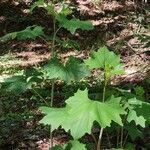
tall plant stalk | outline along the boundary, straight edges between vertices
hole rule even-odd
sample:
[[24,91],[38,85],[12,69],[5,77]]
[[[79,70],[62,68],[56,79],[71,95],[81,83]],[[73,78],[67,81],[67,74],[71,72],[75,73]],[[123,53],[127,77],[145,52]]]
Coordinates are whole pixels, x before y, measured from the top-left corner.
[[[61,27],[59,27],[56,31],[56,19],[54,15],[53,18],[53,38],[51,48],[50,46],[51,52],[51,59],[53,59],[54,58],[56,54],[55,53],[55,44],[56,36]],[[55,79],[52,79],[51,82],[51,96],[50,103],[50,107],[53,107],[54,95],[55,83]],[[50,147],[53,147],[53,137],[51,129],[51,125],[50,127]]]
[[[105,99],[106,91],[107,82],[108,78],[106,73],[106,69],[105,68],[104,71],[104,83],[103,92],[103,96],[102,100],[104,103]],[[98,143],[97,146],[97,150],[100,150],[102,138],[103,133],[104,129],[105,128],[101,128],[99,135]],[[106,68],[106,64],[105,67]]]
[[[51,59],[53,59],[55,55],[54,53],[55,45],[56,33],[57,35],[56,28],[56,19],[54,15],[53,22],[53,39],[51,47]],[[55,86],[54,88],[55,84],[55,79],[52,79],[51,86],[51,96],[50,103],[50,107],[53,107],[54,95],[54,90]],[[53,136],[51,128],[51,124],[50,126],[50,150],[53,146]]]
[[120,144],[121,149],[123,146],[123,141],[124,133],[123,135],[124,129],[122,126],[121,131]]

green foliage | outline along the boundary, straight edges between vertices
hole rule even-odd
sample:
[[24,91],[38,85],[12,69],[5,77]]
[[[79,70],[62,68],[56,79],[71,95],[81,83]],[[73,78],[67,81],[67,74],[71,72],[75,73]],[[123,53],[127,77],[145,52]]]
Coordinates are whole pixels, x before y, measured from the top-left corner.
[[143,116],[145,120],[149,123],[150,123],[150,103],[146,102],[143,102],[141,106],[137,106],[135,109],[137,113],[137,115],[142,116]]
[[9,33],[4,36],[0,38],[0,41],[5,42],[9,40],[17,39],[19,40],[23,40],[32,39],[34,40],[38,37],[44,36],[43,28],[40,26],[30,26],[28,27],[24,30],[16,32]]
[[36,1],[33,5],[31,5],[30,9],[31,13],[36,7],[45,7],[43,6],[47,4],[44,3],[44,0],[40,0]]
[[75,49],[79,50],[79,45],[75,40],[67,39],[59,42],[61,43],[61,44],[63,48],[68,49],[72,48]]
[[90,73],[87,67],[79,61],[79,59],[72,57],[70,57],[68,61],[67,61],[65,65],[64,65],[56,58],[51,59],[48,63],[48,64],[45,65],[43,69],[44,75],[45,73],[46,78],[51,79],[55,78],[56,79],[60,79],[66,81],[68,83],[72,81],[79,81],[83,78],[87,76],[89,76]]
[[139,125],[144,128],[145,126],[145,121],[146,121],[143,116],[137,116],[137,114],[135,110],[130,110],[128,114],[127,121],[129,122],[134,121],[136,125]]
[[124,71],[121,64],[120,63],[120,57],[116,55],[112,52],[107,49],[107,47],[104,47],[100,48],[97,52],[93,52],[91,58],[90,58],[87,60],[85,60],[85,64],[91,69],[98,68],[104,69],[106,71],[106,75],[108,79],[112,76],[115,75],[123,74],[124,72]]
[[88,30],[92,30],[93,28],[93,26],[91,22],[87,21],[80,21],[79,19],[73,18],[70,20],[69,20],[63,15],[58,15],[56,19],[59,21],[59,26],[64,28],[71,32],[73,35],[77,29]]
[[57,145],[53,147],[52,146],[51,150],[64,150],[62,146],[58,145]]
[[3,85],[3,89],[7,90],[6,91],[18,93],[18,94],[24,92],[28,89],[31,89],[33,84],[38,82],[42,82],[41,73],[34,69],[29,69],[28,71],[28,69],[21,75],[13,76],[5,79]]
[[125,113],[124,109],[120,106],[120,98],[115,98],[112,96],[108,101],[104,103],[96,101],[90,100],[88,97],[88,93],[87,89],[83,91],[78,90],[76,94],[67,100],[66,101],[66,105],[67,104],[65,108],[57,109],[59,108],[53,108],[41,107],[42,111],[47,115],[39,122],[46,124],[50,124],[52,127],[52,129],[55,129],[61,126],[67,131],[70,130],[72,135],[74,139],[78,139],[82,137],[85,133],[91,133],[91,129],[93,125],[93,122],[96,121],[104,128],[111,125],[112,120],[120,125],[123,125],[121,119],[120,115]]
[[62,4],[59,9],[58,11],[55,7],[56,6],[51,3],[44,3],[44,0],[40,0],[36,2],[31,6],[30,11],[32,12],[34,8],[38,7],[42,7],[46,9],[49,15],[50,13],[59,23],[59,27],[62,28],[62,27],[66,29],[72,33],[70,34],[74,34],[75,33],[77,29],[88,30],[92,30],[93,28],[93,26],[91,22],[87,21],[82,21],[76,18],[73,18],[69,20],[66,16],[72,13],[72,12],[67,5],[62,3]]
[[56,146],[51,149],[53,150],[86,150],[85,145],[76,140],[72,140],[67,144],[66,144],[63,146]]
[[70,142],[72,146],[71,150],[80,150],[78,149],[82,150],[86,150],[85,145],[76,140],[74,140]]
[[145,92],[143,87],[141,86],[137,86],[133,89],[135,90],[135,94],[140,97],[143,97]]
[[30,26],[32,27],[28,27],[24,30],[19,32],[17,32],[17,39],[20,40],[33,39],[34,41],[37,37],[44,36],[43,28],[40,26]]
[[143,136],[142,131],[139,130],[137,126],[133,123],[129,123],[131,124],[127,124],[125,127],[125,128],[127,131],[129,135],[133,141],[137,139],[138,138],[143,138]]
[[139,124],[143,127],[144,127],[144,123],[145,121],[150,122],[150,103],[146,102],[144,102],[135,98],[130,99],[128,101],[129,105],[128,109],[132,111],[130,115],[132,116],[131,118],[136,122],[134,123]]

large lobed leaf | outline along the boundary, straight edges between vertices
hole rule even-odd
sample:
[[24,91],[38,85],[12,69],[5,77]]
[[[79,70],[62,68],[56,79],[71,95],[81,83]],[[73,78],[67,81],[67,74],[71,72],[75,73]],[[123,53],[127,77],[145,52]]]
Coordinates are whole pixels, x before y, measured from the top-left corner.
[[80,143],[80,142],[76,140],[73,140],[70,142],[72,146],[71,150],[86,150],[85,145],[86,144]]
[[25,29],[21,31],[9,33],[0,38],[0,41],[4,42],[15,39],[22,40],[33,39],[34,41],[37,37],[44,36],[43,28],[40,26],[30,26]]
[[71,56],[65,65],[61,64],[57,58],[52,59],[44,66],[43,71],[45,75],[48,79],[52,79],[54,78],[63,80],[67,82],[76,81],[78,81],[87,76],[89,76],[90,73],[87,67],[83,64],[76,58],[72,57]]
[[42,74],[35,69],[33,68],[31,69],[29,69],[25,70],[23,74],[22,75],[18,75],[6,78],[4,81],[3,85],[2,83],[2,88],[6,90],[6,91],[18,93],[18,94],[21,93],[25,92],[27,89],[31,89],[31,88],[34,83],[38,83],[42,82],[41,74],[42,76]]
[[25,30],[17,32],[17,39],[20,40],[32,39],[35,40],[36,38],[44,35],[43,28],[40,26],[29,26],[31,27],[27,27]]
[[72,12],[68,6],[63,3],[60,6],[60,8],[55,7],[52,3],[48,2],[50,3],[45,3],[44,0],[40,0],[36,2],[31,6],[30,10],[31,12],[37,7],[42,7],[46,9],[48,13],[49,14],[53,15],[59,23],[59,26],[64,28],[71,32],[73,34],[75,33],[77,29],[86,30],[92,30],[93,28],[93,26],[91,22],[89,21],[82,21],[78,19],[74,18],[73,18],[69,20],[66,16],[72,13]]
[[58,15],[56,19],[59,21],[59,26],[64,28],[71,32],[73,34],[75,33],[77,29],[88,30],[92,30],[93,28],[93,26],[91,22],[89,21],[82,21],[78,19],[74,18],[73,18],[70,20],[69,20],[64,16],[66,15],[60,15],[62,14]]
[[99,49],[98,50],[97,52],[93,52],[91,57],[89,59],[85,60],[85,64],[91,69],[98,68],[104,69],[111,75],[115,75],[124,73],[124,71],[120,62],[120,57],[114,54],[116,53],[113,52],[108,50],[107,47],[103,47]]
[[96,121],[104,128],[108,126],[110,126],[111,122],[113,121],[121,125],[122,125],[122,123],[120,115],[125,113],[124,109],[120,106],[120,98],[115,98],[113,95],[108,101],[104,103],[96,101],[90,100],[88,97],[88,93],[87,89],[83,91],[79,90],[75,94],[75,95],[69,98],[66,102],[66,108],[59,109],[49,108],[44,107],[42,110],[47,115],[39,122],[46,124],[50,124],[54,130],[60,126],[62,126],[66,131],[70,130],[71,134],[72,135],[74,139],[78,139],[82,137],[85,133],[91,133],[91,129],[93,125],[93,122]]
[[128,100],[129,108],[130,112],[129,110],[128,118],[127,118],[129,122],[134,121],[136,124],[137,126],[138,124],[142,127],[145,127],[145,122],[146,122],[150,123],[150,103],[139,100],[136,98],[132,98]]
[[143,102],[141,106],[137,106],[135,109],[136,112],[138,116],[143,116],[146,121],[150,124],[150,103],[146,102]]
[[129,122],[134,121],[136,125],[139,125],[144,128],[145,127],[145,123],[146,119],[145,120],[143,116],[137,116],[137,114],[135,110],[130,110],[127,117],[127,121]]
[[23,75],[17,75],[19,76],[15,76],[8,78],[5,79],[2,88],[3,86],[3,89],[7,90],[5,91],[15,92],[19,93],[24,92],[29,88],[30,88],[30,83],[29,85],[26,81],[26,77]]

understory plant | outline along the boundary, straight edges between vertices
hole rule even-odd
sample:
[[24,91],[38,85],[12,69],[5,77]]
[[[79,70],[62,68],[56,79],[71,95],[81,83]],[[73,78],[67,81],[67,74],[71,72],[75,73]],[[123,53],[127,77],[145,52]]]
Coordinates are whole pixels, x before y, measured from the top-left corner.
[[[89,92],[87,88],[84,90],[78,90],[74,95],[70,97],[65,101],[66,105],[64,108],[56,108],[42,107],[40,108],[45,115],[45,117],[39,122],[48,125],[52,125],[52,130],[56,129],[61,126],[65,131],[70,133],[73,139],[67,143],[64,147],[60,146],[53,147],[56,149],[68,149],[68,145],[72,145],[71,150],[78,149],[82,150],[86,150],[86,144],[80,143],[80,139],[86,134],[93,134],[92,130],[94,122],[98,122],[100,129],[98,140],[96,143],[97,150],[101,150],[101,144],[103,132],[109,127],[115,130],[117,124],[116,130],[119,130],[119,134],[117,137],[117,148],[124,148],[126,145],[128,135],[133,139],[139,136],[138,131],[138,127],[140,126],[144,128],[146,122],[149,122],[150,117],[148,113],[143,113],[146,109],[150,107],[150,104],[141,100],[139,100],[135,97],[132,96],[127,92],[128,97],[123,95],[125,91],[121,91],[123,97],[116,97],[113,95],[106,97],[107,93],[107,86],[110,80],[114,75],[118,75],[124,73],[124,71],[120,62],[120,58],[112,52],[105,47],[101,47],[97,52],[93,52],[92,55],[89,59],[84,61],[87,66],[91,69],[101,69],[103,76],[103,93],[101,99],[93,99],[95,100],[89,98]],[[134,129],[134,134],[130,132]],[[134,146],[129,146],[130,148],[134,148]],[[116,125],[114,126],[115,121]]]
[[[66,100],[66,107],[64,108],[55,108],[41,107],[42,112],[47,115],[39,122],[46,124],[50,124],[51,125],[53,130],[58,128],[60,126],[67,131],[69,131],[73,138],[75,142],[87,133],[91,135],[91,130],[95,121],[100,125],[101,129],[99,134],[99,138],[97,144],[97,150],[101,149],[100,148],[102,137],[103,131],[106,127],[110,127],[111,125],[112,120],[121,126],[123,126],[121,115],[127,114],[126,113],[121,103],[121,97],[116,97],[113,95],[109,96],[111,97],[106,98],[106,89],[108,82],[109,84],[110,77],[114,76],[114,75],[123,73],[123,71],[122,67],[120,63],[120,58],[114,54],[115,53],[109,51],[106,47],[102,47],[104,48],[100,48],[97,52],[93,52],[91,59],[85,60],[85,64],[91,69],[95,68],[99,68],[103,69],[104,84],[103,85],[103,95],[100,99],[92,100],[88,97],[88,89],[83,90],[78,90],[73,96]],[[85,146],[81,146],[84,147],[80,149],[86,149]],[[74,147],[74,144],[71,145]],[[80,145],[84,145],[82,144],[80,143]]]

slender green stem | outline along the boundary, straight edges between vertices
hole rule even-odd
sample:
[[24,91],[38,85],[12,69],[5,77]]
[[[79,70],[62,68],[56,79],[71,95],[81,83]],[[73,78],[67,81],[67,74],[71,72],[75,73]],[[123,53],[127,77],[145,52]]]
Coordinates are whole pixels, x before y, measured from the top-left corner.
[[[53,34],[54,32],[53,37],[51,49],[51,58],[54,58],[55,54],[54,55],[55,45],[56,35],[60,28],[59,27],[56,31],[56,19],[54,16],[53,21]],[[53,107],[54,95],[54,91],[55,79],[52,79],[51,92],[51,93],[50,107]],[[50,150],[53,146],[53,137],[51,127],[50,125]]]
[[54,94],[54,89],[55,79],[52,79],[51,92],[51,96],[50,107],[53,107]]
[[103,99],[102,99],[104,103],[105,99],[106,87],[104,84],[103,93]]
[[104,128],[101,128],[99,135],[98,143],[97,146],[97,150],[100,150],[102,137]]
[[117,131],[117,142],[116,146],[118,149],[119,143],[119,136],[120,128],[118,128]]
[[[104,81],[103,94],[103,100],[102,98],[103,102],[105,101],[106,89],[107,83],[106,70],[104,70]],[[100,150],[102,138],[104,128],[101,128],[99,135],[98,143],[97,146],[97,150]]]
[[129,134],[127,133],[124,139],[123,146],[124,147],[128,138]]
[[[122,125],[121,132],[120,145],[121,148],[123,148],[124,144],[124,142],[126,142],[127,139],[126,139],[128,136],[128,135],[127,133],[127,137],[125,137],[125,140],[123,143],[124,137],[124,127]],[[125,116],[123,120],[123,124],[125,124],[127,116]]]
[[56,18],[54,16],[53,23],[53,37],[51,49],[52,57],[53,59],[54,55],[55,44],[56,34]]
[[46,100],[33,88],[32,87],[33,92],[37,94],[43,101],[47,106],[50,106]]
[[121,149],[123,146],[123,139],[124,133],[123,135],[124,129],[122,126],[121,131],[120,144]]

